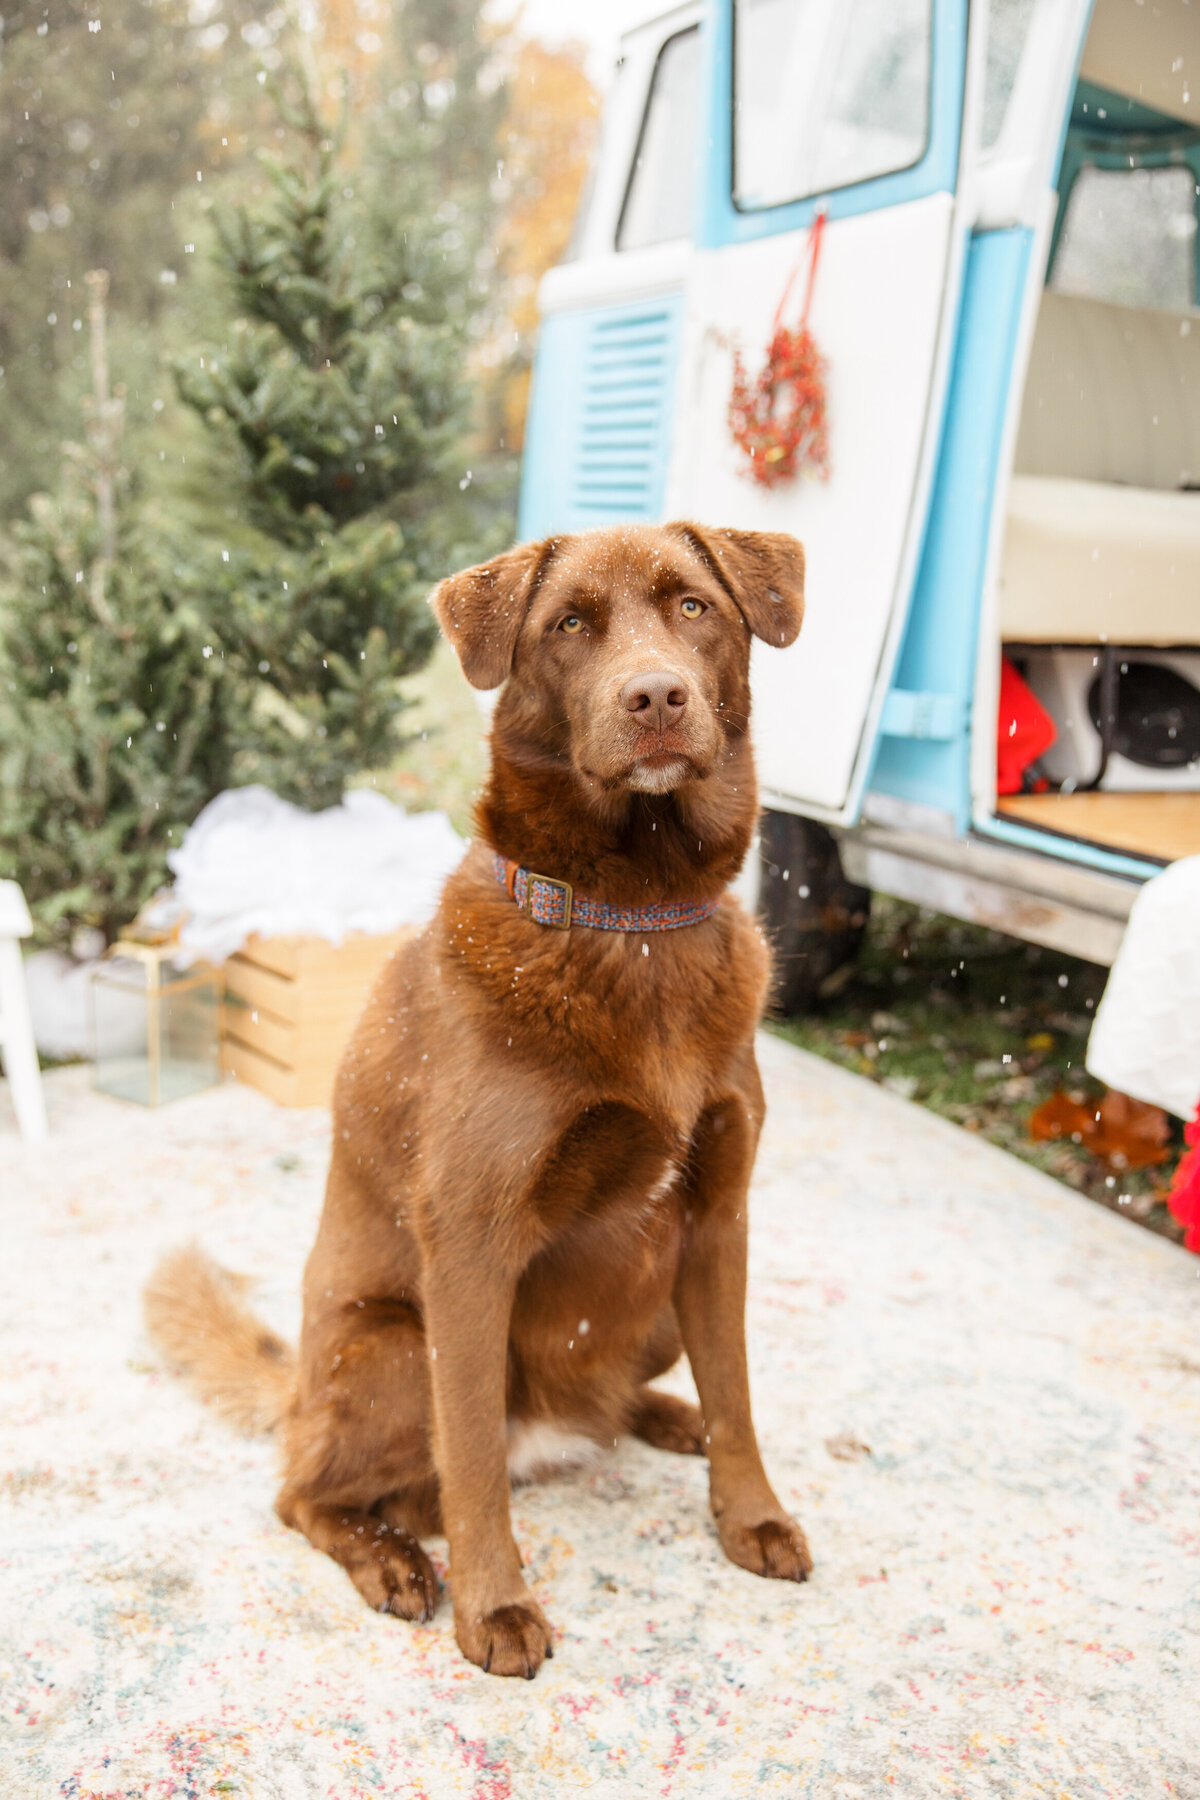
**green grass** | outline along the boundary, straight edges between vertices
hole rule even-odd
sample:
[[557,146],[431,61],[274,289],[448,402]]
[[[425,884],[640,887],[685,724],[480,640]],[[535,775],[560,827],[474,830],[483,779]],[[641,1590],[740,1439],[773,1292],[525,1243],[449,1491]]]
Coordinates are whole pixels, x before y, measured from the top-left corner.
[[1177,1240],[1183,1235],[1165,1206],[1165,1187],[1183,1141],[1177,1124],[1168,1161],[1157,1169],[1117,1170],[1072,1140],[1035,1143],[1029,1135],[1029,1115],[1059,1087],[1084,1100],[1104,1093],[1083,1067],[1087,1039],[1107,974],[1102,968],[877,894],[863,952],[840,991],[813,1015],[770,1022],[777,1034],[903,1095],[1049,1173],[1099,1202]]

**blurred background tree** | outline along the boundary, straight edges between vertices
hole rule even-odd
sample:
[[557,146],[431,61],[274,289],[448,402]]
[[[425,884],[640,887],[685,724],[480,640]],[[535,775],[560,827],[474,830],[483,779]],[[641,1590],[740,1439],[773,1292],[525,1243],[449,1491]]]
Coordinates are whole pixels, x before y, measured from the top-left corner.
[[[44,928],[63,938],[81,921],[114,931],[163,877],[166,851],[206,800],[226,786],[257,779],[312,807],[335,801],[348,781],[387,767],[403,740],[408,680],[433,643],[424,595],[441,575],[510,541],[537,280],[567,240],[597,107],[576,55],[520,46],[518,29],[489,24],[476,0],[322,0],[304,23],[269,0],[13,1],[0,38],[0,694],[0,870],[24,883]],[[112,269],[106,328],[125,392],[92,405],[86,444],[67,448],[90,384],[85,275],[93,267]]]
[[85,443],[69,445],[54,489],[33,498],[28,516],[0,540],[0,864],[17,872],[43,936],[69,941],[80,925],[98,928],[110,940],[164,880],[166,853],[202,805],[232,779],[229,671],[195,600],[197,571],[180,568],[176,549],[156,527],[122,457],[123,394],[109,391],[104,304],[107,276],[95,271],[88,277],[93,377]]
[[154,389],[155,343],[182,259],[191,194],[245,160],[246,135],[262,127],[256,71],[262,55],[272,55],[283,14],[270,15],[269,0],[227,0],[199,9],[182,0],[122,0],[100,9],[76,0],[17,0],[5,10],[0,48],[0,425],[0,518],[20,515],[29,494],[55,480],[63,439],[74,434],[80,399],[89,386],[83,274],[98,265],[113,271],[109,324],[116,356],[125,373],[131,428],[147,418]]
[[311,83],[294,76],[278,93],[295,149],[266,160],[273,188],[267,201],[214,216],[234,313],[222,342],[194,351],[176,365],[180,395],[214,436],[224,472],[202,530],[213,560],[206,584],[215,595],[229,659],[262,690],[239,741],[241,773],[311,807],[335,803],[354,774],[387,766],[399,748],[404,676],[422,665],[437,635],[424,597],[449,560],[470,402],[464,371],[471,266],[457,231],[450,240],[435,211],[404,209],[399,230],[380,166],[347,167],[342,132],[321,119]]
[[572,238],[598,129],[599,97],[584,69],[582,48],[553,51],[534,41],[517,48],[500,136],[501,159],[498,185],[501,203],[495,238],[498,285],[504,301],[504,318],[487,347],[488,377],[484,385],[488,437],[498,448],[521,451],[538,322],[537,289],[542,275],[562,259]]
[[511,27],[488,23],[478,0],[320,0],[302,31],[274,0],[107,0],[102,10],[82,0],[12,0],[0,38],[0,420],[0,519],[21,517],[28,495],[55,481],[63,439],[71,437],[88,382],[82,280],[89,267],[112,271],[108,330],[127,388],[127,454],[150,482],[184,498],[212,474],[200,442],[189,437],[160,378],[165,355],[219,328],[228,308],[204,266],[203,210],[210,200],[261,200],[266,187],[255,150],[283,146],[287,137],[265,87],[289,54],[309,57],[322,110],[331,122],[344,95],[351,127],[343,155],[355,177],[374,182],[398,232],[411,216],[432,223],[470,266],[468,338],[474,412],[467,435],[473,476],[459,508],[460,532],[511,513],[516,478],[511,452],[519,449],[538,280],[565,246],[595,129],[597,101],[577,52],[521,43],[519,14]]

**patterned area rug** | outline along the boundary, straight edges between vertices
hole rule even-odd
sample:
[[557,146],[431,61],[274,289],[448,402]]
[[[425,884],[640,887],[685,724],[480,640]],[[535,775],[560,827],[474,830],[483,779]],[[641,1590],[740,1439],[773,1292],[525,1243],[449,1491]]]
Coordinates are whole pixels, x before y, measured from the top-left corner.
[[1144,1800],[1200,1796],[1200,1263],[878,1088],[764,1038],[771,1116],[754,1191],[749,1335],[759,1431],[777,1488],[805,1522],[818,1566],[807,1588],[762,1582],[723,1561],[707,1514],[704,1466],[624,1441],[597,1470],[517,1492],[514,1519],[534,1587],[560,1634],[556,1657],[531,1684],[485,1678],[457,1656],[446,1599],[426,1628],[368,1612],[339,1569],[274,1520],[272,1446],[236,1437],[159,1371],[139,1325],[138,1288],[160,1249],[190,1236],[260,1280],[261,1309],[280,1330],[295,1332],[297,1283],[319,1206],[328,1131],[325,1115],[288,1113],[233,1087],[149,1114],[91,1095],[80,1070],[50,1077],[51,1144],[22,1150],[1,1101],[0,1673],[5,1699],[0,1775],[3,1800],[194,1800],[220,1794],[259,1800],[559,1800],[563,1795],[969,1799]]

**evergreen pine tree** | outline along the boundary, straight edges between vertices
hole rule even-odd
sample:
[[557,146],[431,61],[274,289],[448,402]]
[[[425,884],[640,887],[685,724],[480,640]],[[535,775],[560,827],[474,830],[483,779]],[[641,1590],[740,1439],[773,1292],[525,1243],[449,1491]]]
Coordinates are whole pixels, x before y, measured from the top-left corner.
[[[401,39],[401,59],[427,79],[402,82],[370,116],[351,155],[321,121],[309,87],[298,83],[283,107],[294,151],[271,164],[269,197],[217,218],[220,269],[233,303],[217,342],[182,360],[176,382],[212,451],[203,519],[187,495],[159,514],[152,490],[122,467],[123,400],[108,391],[103,277],[92,285],[94,390],[85,445],[70,447],[59,480],[0,541],[0,872],[21,880],[45,934],[64,941],[84,922],[112,937],[166,877],[165,853],[204,804],[225,787],[258,779],[312,807],[335,802],[352,776],[391,763],[403,724],[401,678],[424,662],[435,634],[424,596],[446,569],[484,553],[508,525],[477,505],[461,458],[468,427],[470,329],[482,302],[480,250],[489,201],[486,171],[499,108],[473,40],[478,0],[455,0],[452,46]],[[403,26],[425,31],[425,0],[403,6]]]
[[296,147],[292,155],[264,158],[272,182],[269,201],[215,215],[220,257],[237,309],[224,340],[181,359],[176,373],[180,393],[225,450],[228,481],[210,529],[217,539],[210,577],[229,660],[259,687],[257,706],[240,741],[242,775],[313,808],[334,803],[354,773],[387,766],[399,746],[405,700],[398,682],[424,662],[436,637],[425,594],[462,548],[454,540],[469,394],[463,373],[471,296],[466,246],[446,242],[446,225],[422,209],[422,165],[405,174],[409,191],[389,189],[370,164],[349,165],[341,137],[320,119],[311,86],[297,79],[279,100]]
[[110,940],[166,878],[166,853],[204,803],[228,784],[232,776],[228,669],[190,593],[198,591],[148,519],[121,460],[122,396],[109,392],[104,307],[107,276],[89,275],[94,384],[85,446],[70,446],[56,491],[33,498],[27,518],[0,540],[0,873],[20,879],[43,934],[66,941],[79,923],[99,927]]

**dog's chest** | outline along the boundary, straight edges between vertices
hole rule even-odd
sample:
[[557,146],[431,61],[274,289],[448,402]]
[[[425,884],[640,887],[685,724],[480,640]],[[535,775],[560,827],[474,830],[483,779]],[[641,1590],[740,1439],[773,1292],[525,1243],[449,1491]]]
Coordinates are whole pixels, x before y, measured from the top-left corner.
[[756,959],[743,953],[741,935],[681,932],[621,933],[617,943],[585,941],[563,959],[561,1021],[572,1048],[603,1063],[611,1078],[658,1087],[673,1079],[689,1082],[704,1070],[722,1062],[730,1045],[742,1042],[753,1029],[761,1003]]
[[561,1124],[600,1104],[618,1104],[655,1122],[665,1143],[686,1142],[705,1107],[737,1089],[763,1001],[768,957],[759,931],[737,905],[727,904],[703,925],[641,933],[572,927],[568,932],[536,926],[490,883],[469,882],[460,894],[449,887],[442,911],[441,955],[434,957],[430,1000],[443,1026],[432,1067],[444,1067],[445,1025],[457,1017],[467,1036],[451,1062],[455,1070],[469,1066],[473,1102],[481,1091],[503,1097],[505,1116]]

